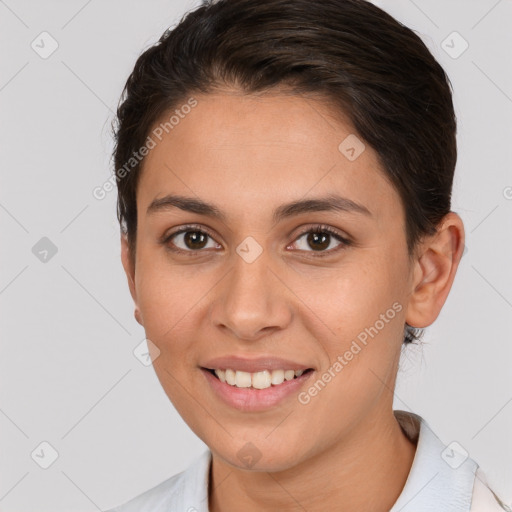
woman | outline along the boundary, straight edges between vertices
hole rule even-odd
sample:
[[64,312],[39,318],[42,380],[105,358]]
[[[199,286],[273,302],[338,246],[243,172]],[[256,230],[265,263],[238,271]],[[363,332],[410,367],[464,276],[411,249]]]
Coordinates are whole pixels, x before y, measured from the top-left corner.
[[221,0],[196,9],[140,56],[127,82],[117,116],[115,159],[123,264],[135,306],[135,318],[144,327],[154,367],[165,392],[187,424],[210,448],[186,470],[119,507],[116,511],[267,511],[284,510],[459,511],[506,510],[488,487],[478,466],[458,445],[444,446],[421,417],[391,408],[402,345],[413,342],[437,318],[451,288],[464,247],[464,227],[460,217],[449,209],[456,156],[456,123],[448,77],[417,35],[371,3],[359,0]]

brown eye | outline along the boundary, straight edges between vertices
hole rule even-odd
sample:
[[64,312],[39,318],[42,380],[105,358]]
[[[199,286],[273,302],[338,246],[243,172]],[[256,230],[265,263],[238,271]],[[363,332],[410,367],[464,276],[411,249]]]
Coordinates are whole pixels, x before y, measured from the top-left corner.
[[212,248],[219,248],[218,244],[214,241],[212,236],[207,231],[189,226],[171,234],[166,238],[164,239],[162,243],[167,246],[169,250],[179,253],[187,253],[188,255],[192,255],[205,249]]
[[[327,226],[316,226],[305,231],[297,238],[295,243],[298,247],[299,250],[312,253],[319,253],[311,255],[315,256],[322,256],[331,254],[351,244],[350,240],[347,239],[331,228]],[[305,240],[302,242],[297,242],[303,239]],[[336,245],[336,241],[339,243]]]
[[311,248],[316,251],[319,250],[323,250],[327,249],[330,244],[331,235],[329,234],[319,233],[313,232],[308,234],[307,238],[307,242]]
[[198,231],[189,231],[184,233],[183,241],[186,246],[190,249],[195,250],[204,248],[206,240],[208,236],[202,232]]

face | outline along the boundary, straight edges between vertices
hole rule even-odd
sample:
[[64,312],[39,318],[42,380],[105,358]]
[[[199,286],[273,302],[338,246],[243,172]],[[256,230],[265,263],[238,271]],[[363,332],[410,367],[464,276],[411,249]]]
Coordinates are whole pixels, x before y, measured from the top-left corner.
[[[184,420],[218,457],[238,468],[248,467],[242,456],[247,451],[258,459],[258,470],[279,470],[290,468],[343,443],[390,411],[398,360],[411,287],[411,269],[406,246],[404,210],[397,192],[385,177],[372,147],[361,147],[349,122],[330,116],[326,104],[299,96],[278,94],[255,97],[230,91],[196,97],[197,105],[148,153],[137,191],[138,217],[135,270],[128,268],[125,243],[124,262],[147,338],[154,344],[154,368],[164,390]],[[244,361],[265,358],[270,369],[278,369],[286,363],[268,360],[282,358],[298,369],[311,368],[297,379],[263,389],[234,388],[202,368],[245,369]],[[165,196],[172,195],[196,200],[194,209],[185,200],[178,206]],[[241,362],[208,364],[214,359],[226,356],[241,357]],[[208,202],[221,217],[197,205]],[[337,200],[337,208],[321,203],[328,198]],[[246,376],[234,374],[241,384]]]

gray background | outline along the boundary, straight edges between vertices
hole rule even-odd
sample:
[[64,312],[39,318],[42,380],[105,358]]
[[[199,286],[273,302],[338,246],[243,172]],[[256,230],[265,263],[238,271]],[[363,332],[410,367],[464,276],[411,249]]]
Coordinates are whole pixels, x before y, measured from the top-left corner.
[[[207,447],[185,425],[163,392],[151,366],[144,366],[132,352],[145,339],[142,327],[133,319],[133,305],[120,261],[119,229],[115,215],[115,190],[100,202],[91,191],[110,177],[110,125],[123,85],[139,54],[198,2],[181,0],[39,1],[0,0],[0,57],[1,156],[0,221],[2,233],[0,268],[1,343],[0,352],[0,511],[96,511],[118,505],[183,469]],[[512,71],[512,4],[510,0],[449,1],[389,0],[374,2],[419,33],[449,74],[455,90],[454,100],[459,123],[459,157],[454,188],[453,209],[463,217],[467,232],[467,247],[454,286],[440,317],[427,332],[424,348],[409,348],[404,354],[396,395],[396,407],[421,413],[446,444],[457,441],[481,464],[493,486],[509,504],[512,500],[512,384],[511,380],[512,276],[512,178],[511,165]],[[30,45],[45,30],[58,42],[58,49],[44,60]],[[59,456],[47,470],[39,466],[51,452],[41,442],[50,442]],[[468,42],[469,48],[455,59],[465,43],[452,32],[456,31]],[[49,242],[41,239],[46,236],[58,250],[45,254]]]

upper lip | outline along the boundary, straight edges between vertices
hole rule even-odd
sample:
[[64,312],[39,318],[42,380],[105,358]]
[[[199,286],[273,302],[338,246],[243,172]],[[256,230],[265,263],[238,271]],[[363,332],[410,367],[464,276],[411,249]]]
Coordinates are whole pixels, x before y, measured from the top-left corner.
[[204,368],[213,370],[218,369],[229,369],[243,371],[253,373],[265,370],[306,370],[313,367],[287,359],[279,358],[271,356],[266,356],[254,358],[250,358],[237,356],[225,356],[211,359],[200,365]]

